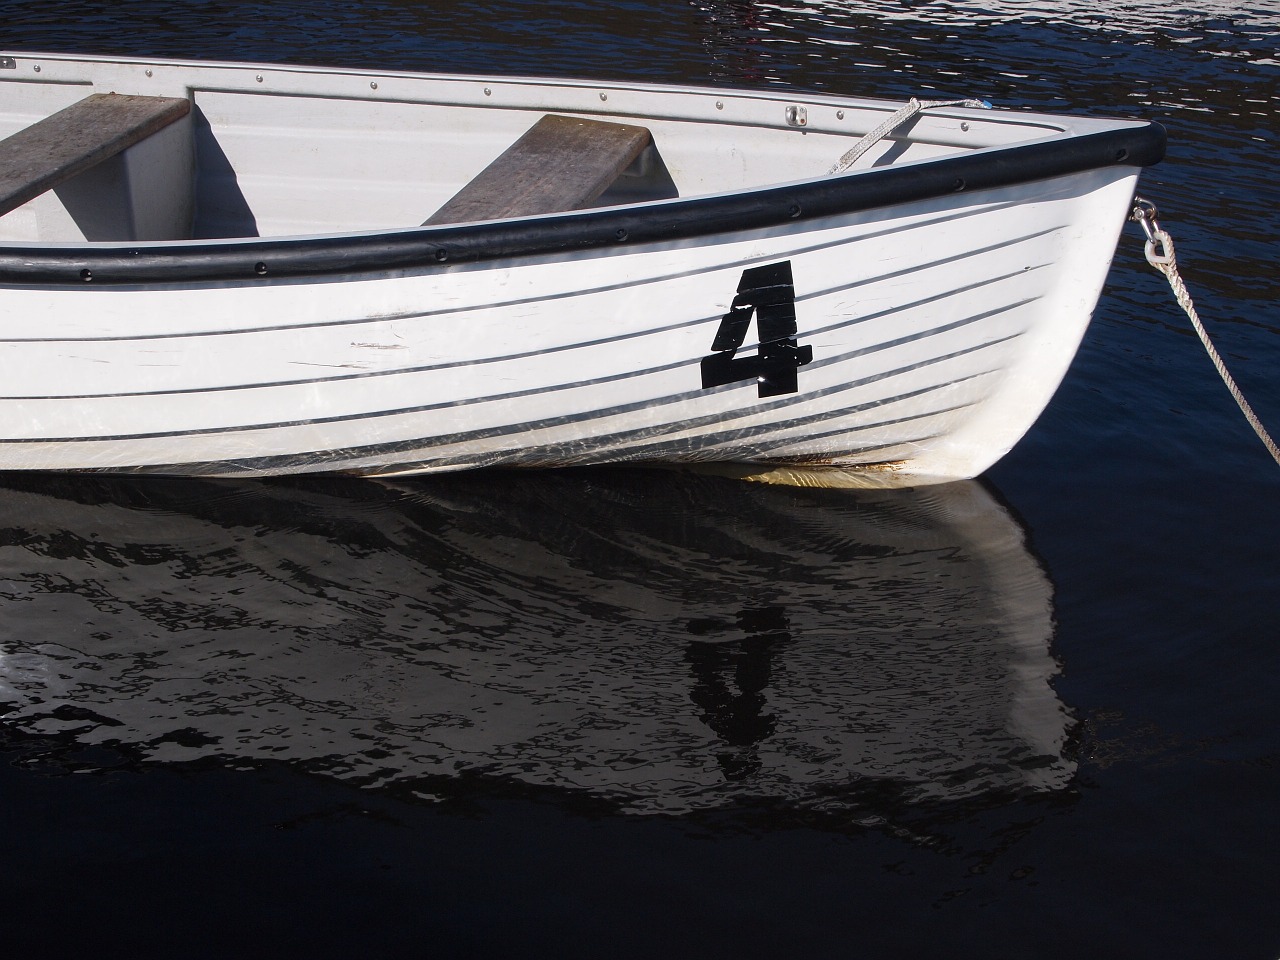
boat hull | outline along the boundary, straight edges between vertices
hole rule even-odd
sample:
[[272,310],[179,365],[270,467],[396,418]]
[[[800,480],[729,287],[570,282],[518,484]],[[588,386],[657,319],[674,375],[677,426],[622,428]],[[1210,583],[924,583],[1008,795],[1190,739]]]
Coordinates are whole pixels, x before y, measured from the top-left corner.
[[[210,476],[327,472],[386,475],[494,467],[540,467],[613,463],[733,463],[755,473],[793,465],[838,467],[872,485],[916,485],[974,477],[1004,455],[1032,425],[1062,379],[1096,304],[1142,163],[1156,161],[1164,139],[1142,124],[1085,125],[1081,134],[1042,136],[1048,122],[995,119],[984,135],[994,143],[1019,121],[1031,130],[1027,143],[952,153],[795,183],[507,221],[320,236],[123,242],[0,243],[0,346],[7,374],[0,392],[0,470],[82,470]],[[679,154],[697,109],[782,116],[774,94],[697,106],[698,92],[626,91],[668,105],[651,120],[682,189],[710,172],[694,173],[700,153]],[[279,84],[377,82],[301,68]],[[933,138],[972,135],[970,119],[933,119]],[[217,83],[250,88],[264,76],[219,65]],[[229,94],[196,95],[197,124],[204,124]],[[785,134],[828,153],[815,108],[812,131]],[[210,220],[208,189],[196,184],[196,223]],[[767,153],[775,130],[741,127]],[[112,81],[141,73],[142,64],[121,62]],[[731,155],[734,135],[721,132],[720,160]],[[84,65],[54,62],[71,79]],[[825,108],[833,128],[846,111]]]
[[[916,484],[975,476],[1005,454],[1033,423],[1062,378],[1094,308],[1133,186],[1133,173],[1096,170],[1044,183],[770,230],[628,247],[556,261],[522,258],[324,282],[273,282],[69,288],[55,296],[33,287],[3,291],[8,315],[40,316],[27,338],[6,331],[8,380],[0,406],[0,468],[85,469],[207,475],[255,475],[336,470],[375,474],[502,466],[551,466],[613,462],[823,464],[866,468],[869,482]],[[797,346],[811,348],[813,360],[796,370],[796,392],[762,397],[756,377],[705,388],[700,370],[747,269],[788,263],[793,280]]]

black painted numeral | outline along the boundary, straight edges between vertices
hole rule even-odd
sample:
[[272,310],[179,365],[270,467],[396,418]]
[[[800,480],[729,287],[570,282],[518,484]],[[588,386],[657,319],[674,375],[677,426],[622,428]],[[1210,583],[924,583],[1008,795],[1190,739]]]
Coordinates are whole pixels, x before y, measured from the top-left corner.
[[[747,269],[743,273],[729,311],[723,316],[711,348],[714,352],[701,360],[703,389],[748,380],[758,381],[758,394],[761,398],[798,392],[797,368],[812,361],[812,347],[796,345],[795,293],[790,261],[785,262]],[[760,348],[755,356],[737,357],[736,353],[745,340],[753,315],[756,319]]]

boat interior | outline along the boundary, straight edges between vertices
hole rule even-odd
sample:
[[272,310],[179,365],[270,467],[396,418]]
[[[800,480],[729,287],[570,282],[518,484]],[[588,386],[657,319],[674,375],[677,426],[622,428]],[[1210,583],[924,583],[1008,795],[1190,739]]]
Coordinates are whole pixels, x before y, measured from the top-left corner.
[[[817,98],[797,103],[791,94],[599,85],[581,82],[355,73],[290,66],[258,66],[0,55],[0,242],[57,243],[162,241],[349,233],[500,219],[749,189],[824,175],[845,150],[902,104]],[[960,109],[920,117],[859,159],[858,169],[921,159],[1064,133],[1049,118]]]

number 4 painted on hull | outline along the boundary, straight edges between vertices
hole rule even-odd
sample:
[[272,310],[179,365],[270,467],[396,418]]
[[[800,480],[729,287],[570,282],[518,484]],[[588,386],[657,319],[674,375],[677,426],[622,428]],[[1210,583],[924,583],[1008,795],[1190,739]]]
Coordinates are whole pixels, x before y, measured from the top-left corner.
[[[797,368],[812,361],[812,347],[797,345],[795,337],[797,330],[794,287],[790,261],[747,269],[743,273],[729,311],[723,316],[711,348],[714,352],[701,360],[703,389],[749,380],[757,380],[760,398],[798,392]],[[756,319],[759,338],[758,355],[746,357],[734,356],[745,340],[753,315]]]

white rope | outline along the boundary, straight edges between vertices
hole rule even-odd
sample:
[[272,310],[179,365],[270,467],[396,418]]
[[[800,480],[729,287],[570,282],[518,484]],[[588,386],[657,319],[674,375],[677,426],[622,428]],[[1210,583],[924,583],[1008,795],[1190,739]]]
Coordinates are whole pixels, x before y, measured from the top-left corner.
[[991,104],[985,101],[973,99],[922,101],[912,97],[907,103],[878,126],[866,134],[828,170],[827,175],[832,175],[843,172],[849,168],[874,145],[896,130],[923,110],[949,106],[963,106],[973,108],[991,108]]
[[1168,233],[1159,227],[1154,206],[1141,198],[1137,198],[1132,218],[1141,224],[1148,237],[1145,247],[1146,257],[1149,263],[1166,277],[1178,303],[1186,313],[1217,371],[1249,423],[1276,462],[1280,465],[1280,449],[1261,423],[1234,380],[1200,320],[1189,292],[1178,271],[1173,240]]

